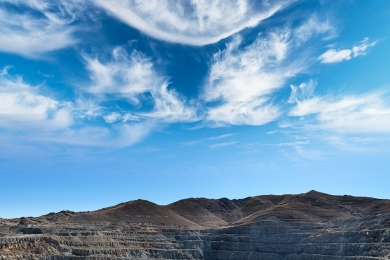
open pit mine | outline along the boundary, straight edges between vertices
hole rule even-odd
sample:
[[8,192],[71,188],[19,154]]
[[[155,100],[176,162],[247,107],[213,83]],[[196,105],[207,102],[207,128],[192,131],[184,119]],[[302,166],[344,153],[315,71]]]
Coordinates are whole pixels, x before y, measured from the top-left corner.
[[266,195],[230,200],[225,198],[219,199],[191,198],[178,201],[168,205],[162,206],[143,200],[132,201],[90,212],[63,211],[36,217],[26,217],[14,219],[0,219],[0,260],[43,259],[63,260],[94,259],[180,259],[237,260],[242,259],[283,260],[369,260],[390,259],[390,201],[365,197],[335,196],[314,191],[296,195]]

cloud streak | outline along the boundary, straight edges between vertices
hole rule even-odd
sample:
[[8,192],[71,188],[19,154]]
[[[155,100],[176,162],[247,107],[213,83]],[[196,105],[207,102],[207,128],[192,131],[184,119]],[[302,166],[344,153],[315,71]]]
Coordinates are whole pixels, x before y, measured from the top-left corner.
[[218,140],[223,139],[236,135],[236,133],[229,133],[231,134],[226,134],[213,137],[208,138],[207,140]]
[[320,56],[319,55],[318,60],[322,63],[337,63],[342,61],[349,60],[356,57],[366,55],[368,49],[376,44],[376,42],[368,43],[368,38],[365,38],[361,43],[360,45],[354,46],[350,49],[345,49],[341,50],[331,49],[327,51]]
[[390,107],[383,95],[376,93],[364,94],[366,95],[356,96],[330,97],[331,96],[319,97],[315,97],[298,102],[296,106],[290,111],[289,115],[301,117],[315,116],[315,122],[309,117],[306,122],[305,126],[307,130],[327,130],[342,133],[390,133]]
[[[80,146],[111,147],[125,147],[141,140],[152,130],[154,126],[152,122],[139,122],[137,117],[129,113],[124,113],[120,114],[117,112],[107,113],[104,108],[91,101],[84,99],[79,99],[75,102],[67,101],[60,101],[42,93],[41,86],[32,86],[23,81],[22,77],[18,76],[10,76],[8,72],[10,67],[4,67],[0,74],[0,128],[11,132],[5,138],[9,140],[23,140],[24,143],[32,143],[36,142]],[[94,122],[98,118],[102,118],[109,124],[101,126],[89,126],[88,122]],[[117,122],[112,128],[110,124]],[[12,135],[16,131],[17,135]]]
[[[32,58],[36,58],[45,53],[50,52],[71,46],[78,42],[74,35],[76,28],[71,25],[76,18],[77,7],[83,5],[78,1],[39,1],[31,0],[27,1],[15,0],[4,0],[0,5],[0,51],[9,53],[13,53]],[[11,5],[15,8],[23,10],[22,12],[11,11],[6,4]]]
[[[207,105],[206,121],[218,126],[229,124],[234,125],[262,125],[275,120],[282,114],[280,106],[272,103],[273,95],[284,86],[286,80],[297,75],[304,70],[309,58],[304,55],[292,58],[291,52],[303,52],[302,43],[313,36],[331,32],[333,29],[328,22],[320,22],[315,16],[303,22],[298,29],[292,29],[288,27],[277,28],[264,35],[260,35],[250,44],[243,46],[241,36],[235,36],[231,42],[226,45],[226,49],[218,52],[214,55],[207,82],[204,87],[203,98]],[[302,90],[311,86],[292,87]]]
[[247,27],[253,27],[263,20],[271,16],[276,12],[294,1],[290,0],[281,0],[269,2],[264,0],[260,2],[243,0],[233,1],[218,0],[214,1],[199,0],[181,1],[159,0],[142,1],[130,0],[119,1],[111,0],[96,0],[95,4],[106,10],[116,18],[133,27],[154,38],[170,42],[200,46],[217,42],[238,32]]
[[[193,104],[190,104],[173,89],[169,88],[168,78],[159,74],[155,69],[151,59],[147,57],[142,53],[134,50],[129,53],[122,47],[115,47],[112,51],[111,59],[104,61],[100,61],[97,57],[93,58],[84,55],[84,58],[87,63],[87,68],[90,74],[92,84],[83,89],[87,92],[102,98],[125,100],[134,107],[134,111],[127,111],[145,119],[150,119],[168,123],[183,122],[190,122],[198,120],[196,109]],[[142,107],[141,97],[144,101],[148,95],[154,106],[152,111],[146,111]],[[112,114],[106,118],[106,122],[112,122],[117,121],[119,115]]]
[[84,55],[84,58],[87,63],[87,69],[90,74],[91,84],[83,89],[87,92],[104,97],[111,96],[111,98],[118,98],[125,99],[129,102],[135,105],[139,103],[139,95],[145,92],[149,92],[156,88],[163,78],[157,76],[157,75],[153,68],[153,64],[150,59],[140,52],[133,50],[130,54],[122,47],[114,47],[111,53],[111,58],[103,62],[96,57],[92,57]]
[[226,142],[210,145],[209,144],[209,148],[214,149],[222,148],[225,147],[233,145],[237,143],[236,141],[231,141],[233,142]]
[[115,127],[97,126],[96,127],[88,126],[80,128],[70,129],[65,129],[59,132],[50,132],[43,135],[40,133],[30,135],[24,139],[29,142],[50,143],[64,145],[109,148],[120,148],[132,145],[144,139],[150,132],[153,128],[153,125],[149,123],[142,123],[126,124],[124,123],[115,125]]
[[329,21],[320,21],[318,17],[319,16],[313,15],[306,21],[301,25],[297,27],[294,31],[299,43],[303,43],[310,39],[313,35],[318,34],[327,34],[325,38],[331,38],[335,36],[335,29],[331,24]]
[[227,45],[226,49],[215,54],[209,75],[208,82],[204,89],[203,99],[207,102],[214,102],[219,101],[220,105],[209,106],[207,114],[207,120],[221,124],[227,124],[240,125],[244,124],[253,125],[261,125],[267,123],[276,119],[280,114],[279,108],[270,103],[270,95],[276,90],[282,87],[286,78],[296,73],[283,66],[283,62],[287,55],[289,38],[289,31],[272,33],[265,37],[258,37],[254,43],[243,48],[240,47],[242,41],[241,37],[235,37],[233,41]]
[[318,83],[313,80],[308,81],[310,82],[301,83],[299,86],[291,85],[291,93],[288,101],[286,102],[291,103],[295,103],[301,101],[299,100],[304,100],[310,98],[314,96],[314,90],[317,84]]
[[33,131],[43,131],[63,129],[68,127],[73,124],[72,110],[73,108],[71,103],[59,101],[39,93],[40,87],[38,86],[31,86],[24,82],[21,77],[9,77],[6,67],[1,74],[0,79],[0,127],[15,130],[22,130],[27,128]]

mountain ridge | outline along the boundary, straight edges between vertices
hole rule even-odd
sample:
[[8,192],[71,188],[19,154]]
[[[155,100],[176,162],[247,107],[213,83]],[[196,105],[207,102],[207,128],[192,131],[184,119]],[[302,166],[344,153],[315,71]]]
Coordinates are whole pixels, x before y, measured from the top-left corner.
[[[312,190],[306,193],[278,195],[263,195],[247,197],[242,199],[232,199],[222,198],[218,199],[196,198],[187,198],[165,205],[161,205],[145,200],[140,199],[121,203],[93,211],[77,212],[64,210],[56,213],[51,213],[38,217],[29,217],[15,218],[21,223],[41,223],[62,222],[72,223],[107,222],[123,222],[156,223],[164,225],[177,225],[194,229],[222,227],[227,226],[254,223],[259,220],[270,217],[287,220],[302,220],[314,222],[318,221],[345,220],[359,216],[384,213],[390,213],[390,200],[344,195],[332,195]],[[7,219],[0,219],[0,222],[7,222]]]
[[61,211],[34,218],[0,219],[0,259],[5,260],[62,260],[91,259],[108,260],[141,259],[244,260],[290,260],[294,259],[309,260],[380,260],[390,260],[390,200],[349,196],[336,196],[314,191],[310,191],[306,193],[279,195],[263,195],[231,200],[226,198],[217,199],[191,198],[180,200],[167,205],[160,205],[144,200],[136,200],[122,203],[94,211],[84,212]]

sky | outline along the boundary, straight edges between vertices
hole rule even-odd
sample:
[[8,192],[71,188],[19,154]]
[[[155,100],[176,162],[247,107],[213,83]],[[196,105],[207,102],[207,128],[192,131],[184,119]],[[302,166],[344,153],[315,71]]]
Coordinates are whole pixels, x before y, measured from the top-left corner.
[[145,199],[163,205],[185,198],[198,197],[235,199],[265,194],[296,194],[315,190],[331,194],[365,196],[390,199],[390,30],[390,1],[386,0],[306,0],[235,0],[187,0],[183,1],[159,0],[0,0],[0,218],[42,215],[63,210],[84,211],[97,209],[136,199]]

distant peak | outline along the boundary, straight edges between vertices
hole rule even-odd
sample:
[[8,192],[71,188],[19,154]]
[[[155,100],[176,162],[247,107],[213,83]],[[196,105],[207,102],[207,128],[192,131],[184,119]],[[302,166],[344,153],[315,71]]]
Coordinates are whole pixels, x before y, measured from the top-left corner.
[[310,190],[310,191],[305,194],[312,195],[321,194],[325,194],[320,192],[319,192],[315,190]]

